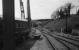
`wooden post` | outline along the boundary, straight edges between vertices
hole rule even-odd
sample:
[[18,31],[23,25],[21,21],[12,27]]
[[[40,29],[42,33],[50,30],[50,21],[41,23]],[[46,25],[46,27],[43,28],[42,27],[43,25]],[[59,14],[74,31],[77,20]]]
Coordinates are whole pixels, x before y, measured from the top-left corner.
[[61,27],[61,34],[63,32]]
[[3,40],[3,49],[1,50],[15,50],[15,45],[14,38],[15,28],[14,15],[14,0],[2,0],[3,4],[3,33],[4,33],[3,37],[4,35]]
[[28,21],[29,30],[31,31],[32,23],[31,22],[31,18],[30,7],[30,0],[27,0],[27,9]]

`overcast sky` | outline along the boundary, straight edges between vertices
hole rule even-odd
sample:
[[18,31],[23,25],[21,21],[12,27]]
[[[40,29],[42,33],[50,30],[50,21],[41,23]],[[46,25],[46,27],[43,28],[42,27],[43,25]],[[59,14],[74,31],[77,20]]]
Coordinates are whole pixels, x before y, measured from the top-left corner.
[[[63,5],[68,2],[72,2],[73,4],[78,5],[79,1],[77,0],[30,0],[31,10],[31,18],[34,19],[48,19],[49,18],[50,20],[51,16],[52,12],[53,12],[59,7]],[[15,15],[16,19],[20,19],[21,18],[20,5],[19,0],[15,0]],[[25,14],[27,18],[27,6],[26,1],[28,0],[23,0],[25,13]],[[2,14],[2,7],[1,9],[2,6],[2,2],[1,4],[2,0],[0,0],[0,14]]]

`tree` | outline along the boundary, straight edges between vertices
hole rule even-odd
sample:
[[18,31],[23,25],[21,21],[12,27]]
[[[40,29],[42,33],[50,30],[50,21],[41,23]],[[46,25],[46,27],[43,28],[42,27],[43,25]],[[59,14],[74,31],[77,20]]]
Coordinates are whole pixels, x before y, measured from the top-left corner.
[[65,5],[58,8],[51,16],[52,18],[57,19],[59,18],[60,19],[68,17],[70,17],[70,12],[71,10],[74,6],[70,3],[66,3]]

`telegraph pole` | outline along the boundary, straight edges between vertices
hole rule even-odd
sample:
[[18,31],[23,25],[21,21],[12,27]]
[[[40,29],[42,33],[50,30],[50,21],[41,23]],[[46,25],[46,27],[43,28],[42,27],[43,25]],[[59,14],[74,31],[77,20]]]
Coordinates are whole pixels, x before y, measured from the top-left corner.
[[15,42],[14,37],[15,29],[15,25],[14,18],[15,20],[14,15],[14,0],[2,0],[3,4],[3,49],[1,50],[15,50]]
[[71,5],[70,2],[66,10],[67,15],[66,13],[66,33],[68,33],[68,24],[67,20],[68,22],[68,17],[70,17],[70,13]]
[[28,21],[29,30],[31,31],[32,24],[31,21],[31,17],[30,6],[30,0],[27,0],[27,9]]

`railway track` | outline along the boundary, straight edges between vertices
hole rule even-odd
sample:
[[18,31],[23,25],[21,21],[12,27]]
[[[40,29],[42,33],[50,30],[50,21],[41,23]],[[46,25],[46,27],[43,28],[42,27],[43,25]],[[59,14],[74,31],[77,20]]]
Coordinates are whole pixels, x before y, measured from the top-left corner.
[[[66,38],[67,39],[73,40],[79,42],[79,40],[78,39],[74,39],[69,37],[67,37],[60,35],[54,34],[55,35]],[[52,35],[53,31],[52,33],[50,32],[44,31],[42,32],[51,33]]]
[[[61,45],[64,46],[60,48],[60,49],[55,46],[56,45],[52,43],[53,41],[48,37],[47,36],[49,35],[45,35],[44,33],[44,35],[49,42],[53,49],[54,47],[54,50],[71,50],[71,48],[70,48],[66,45],[60,41],[56,39],[56,41],[57,41],[61,44],[60,47]],[[52,36],[52,38],[53,38],[53,37]]]
[[58,39],[56,40],[60,41],[68,47],[72,49],[69,50],[79,50],[79,48],[73,45],[72,44],[62,40]]
[[[42,31],[42,32],[52,36],[56,37],[56,36],[60,38],[60,39],[64,38],[65,39],[70,40],[75,42],[75,44],[79,45],[78,41],[79,43],[79,40],[74,39],[66,37],[59,35],[54,34],[50,32],[44,31]],[[48,33],[49,33],[50,34],[48,34]]]
[[[44,31],[40,31],[44,33],[44,36],[48,39],[49,43],[51,43],[50,39],[46,36],[45,35],[46,34],[52,37],[53,37],[62,44],[69,49],[66,50],[79,50],[79,44],[76,44],[79,42],[76,40],[72,39],[61,36],[59,37],[55,37],[59,35],[52,36],[54,35],[48,34],[48,32]],[[74,41],[78,42],[74,44],[73,41]],[[57,47],[53,47],[55,48],[53,49],[56,50],[58,49],[54,49]],[[62,39],[62,38],[66,38],[66,39]],[[71,41],[68,41],[69,39]],[[66,40],[67,38],[68,40]],[[52,45],[54,46],[56,45]],[[61,38],[60,39],[60,37],[61,37]]]
[[[66,42],[78,47],[79,48],[79,41],[61,36],[55,35],[55,34],[51,35],[51,34],[47,34],[55,38],[55,39],[61,40]],[[55,36],[54,35],[55,35]],[[57,37],[56,37],[57,36]]]
[[58,50],[54,44],[52,43],[51,42],[48,38],[48,37],[44,35],[44,37],[45,37],[52,48],[54,50]]
[[67,37],[60,35],[55,34],[55,35],[66,38],[67,39],[73,40],[79,42],[79,40],[78,39],[74,39]]
[[[71,50],[75,50],[75,49],[72,49],[73,47],[76,48],[77,50],[79,50],[79,45],[77,45],[73,43],[72,42],[67,41],[63,39],[54,36],[51,37],[54,37],[57,40],[64,44],[69,48],[71,48]],[[50,35],[51,36],[51,35]],[[72,46],[72,47],[71,47]],[[78,48],[78,49],[77,48]]]
[[75,46],[79,47],[79,42],[77,41],[72,40],[64,38],[65,37],[61,37],[56,35],[55,36],[50,34],[49,35],[57,39],[59,39],[67,42]]

